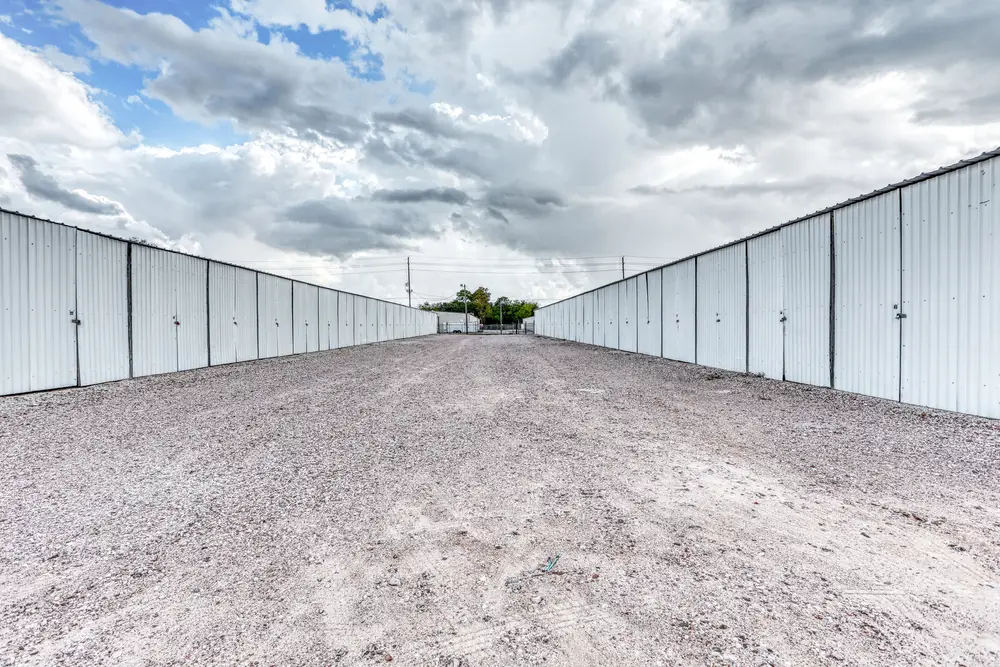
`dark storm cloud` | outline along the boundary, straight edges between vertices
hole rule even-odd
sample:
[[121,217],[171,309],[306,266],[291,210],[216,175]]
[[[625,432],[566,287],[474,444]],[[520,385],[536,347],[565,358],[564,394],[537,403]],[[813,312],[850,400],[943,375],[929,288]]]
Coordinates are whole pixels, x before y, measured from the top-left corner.
[[[622,86],[608,88],[608,95],[633,109],[650,129],[666,131],[690,129],[702,136],[729,137],[748,132],[770,132],[782,127],[786,110],[775,90],[793,96],[809,96],[811,85],[823,81],[846,82],[897,70],[921,70],[940,74],[959,63],[978,63],[992,67],[1000,63],[1000,3],[985,3],[963,0],[916,3],[905,0],[829,2],[812,0],[730,0],[726,3],[728,23],[709,27],[691,25],[661,59],[647,61],[626,69]],[[981,93],[971,86],[955,93],[973,98]]]
[[451,122],[432,110],[405,109],[400,111],[384,112],[377,112],[372,115],[372,119],[376,126],[396,126],[416,130],[432,137],[441,137],[456,138],[465,134]]
[[411,247],[412,242],[422,238],[434,238],[442,233],[418,211],[408,208],[365,205],[333,197],[300,202],[285,210],[284,219],[269,226],[257,234],[258,239],[275,247],[313,254],[325,254],[343,257],[362,250],[401,250]]
[[542,81],[554,87],[563,87],[578,71],[594,77],[602,76],[620,64],[620,57],[609,36],[599,32],[584,32],[577,35],[558,53],[547,61]]
[[483,199],[487,207],[520,214],[531,217],[538,217],[549,213],[556,209],[564,208],[567,204],[563,196],[556,192],[548,189],[515,185],[493,188],[487,191]]
[[70,209],[85,213],[101,215],[118,215],[125,212],[118,202],[103,202],[94,200],[62,187],[53,177],[39,170],[37,161],[30,156],[18,154],[8,154],[7,158],[16,169],[22,185],[29,194],[40,199],[58,203]]
[[399,190],[377,190],[372,195],[372,200],[389,203],[411,203],[434,202],[465,206],[471,199],[468,194],[454,188],[431,188],[427,189]]

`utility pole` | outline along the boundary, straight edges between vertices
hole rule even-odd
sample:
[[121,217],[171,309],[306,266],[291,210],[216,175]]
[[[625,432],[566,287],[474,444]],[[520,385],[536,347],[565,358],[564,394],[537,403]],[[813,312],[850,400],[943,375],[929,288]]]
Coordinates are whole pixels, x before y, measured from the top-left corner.
[[622,259],[622,278],[624,281],[625,277],[625,256],[622,256],[621,261]]
[[412,290],[411,286],[410,265],[410,258],[408,255],[407,260],[407,276],[406,289],[408,296],[408,307],[412,308]]
[[465,284],[461,284],[463,292],[463,299],[465,310],[465,334],[468,334],[468,291]]

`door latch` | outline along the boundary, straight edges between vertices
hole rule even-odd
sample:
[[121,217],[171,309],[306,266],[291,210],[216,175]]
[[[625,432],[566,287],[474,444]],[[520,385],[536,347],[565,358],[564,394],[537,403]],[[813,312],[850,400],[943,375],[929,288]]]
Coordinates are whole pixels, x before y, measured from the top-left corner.
[[903,313],[898,313],[895,315],[895,319],[899,320],[907,317],[907,315]]
[[783,323],[787,321],[787,317],[783,315],[782,316],[779,320],[779,322]]

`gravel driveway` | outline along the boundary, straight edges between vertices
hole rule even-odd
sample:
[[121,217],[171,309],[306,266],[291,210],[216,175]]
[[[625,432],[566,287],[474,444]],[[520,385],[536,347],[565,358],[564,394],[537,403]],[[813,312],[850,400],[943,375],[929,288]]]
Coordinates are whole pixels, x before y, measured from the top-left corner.
[[119,665],[202,664],[416,665],[961,664],[1000,664],[1000,423],[542,338],[444,335],[0,400],[0,665],[63,664]]

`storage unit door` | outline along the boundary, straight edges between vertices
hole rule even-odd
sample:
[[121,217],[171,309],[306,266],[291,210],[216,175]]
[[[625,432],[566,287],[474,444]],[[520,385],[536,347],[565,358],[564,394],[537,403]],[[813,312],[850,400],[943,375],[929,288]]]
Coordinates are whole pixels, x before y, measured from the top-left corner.
[[319,347],[319,329],[318,325],[319,309],[319,287],[298,282],[293,282],[293,304],[294,322],[293,345],[295,353],[316,352]]
[[354,341],[355,345],[362,345],[368,343],[368,299],[364,297],[358,296],[355,299],[355,313],[354,317],[355,323],[355,337]]
[[338,292],[330,289],[320,289],[319,296],[319,338],[319,349],[323,351],[337,348],[337,337],[339,332],[338,321]]
[[696,259],[692,259],[666,267],[662,270],[663,274],[664,308],[663,335],[663,354],[665,358],[692,363],[696,362]]
[[781,232],[778,231],[748,240],[748,250],[749,293],[748,297],[749,317],[749,352],[748,371],[781,381],[784,377],[784,328],[785,324],[783,306],[784,290],[783,281],[784,263]]
[[175,278],[176,267],[172,253],[139,244],[133,244],[131,249],[132,321],[133,376],[138,377],[178,371],[177,338],[178,320]]
[[638,310],[638,353],[661,357],[662,335],[661,327],[662,323],[662,271],[656,270],[637,276],[638,292],[637,296]]
[[337,342],[339,347],[349,347],[355,345],[355,337],[357,327],[354,320],[355,316],[355,295],[346,293],[340,293],[338,297],[339,335]]
[[894,400],[899,400],[900,339],[900,320],[897,316],[901,302],[900,225],[899,192],[895,191],[839,209],[834,213],[835,300],[835,363],[834,386],[838,389]]
[[619,349],[636,353],[638,344],[637,309],[637,278],[633,277],[618,283],[619,293]]
[[128,303],[128,243],[78,231],[77,236],[77,280],[79,356],[81,386],[129,378]]
[[619,292],[618,285],[616,284],[602,288],[603,298],[605,302],[604,345],[603,346],[614,349],[618,349],[619,343],[619,328],[618,317],[619,309],[618,305],[619,297]]
[[604,347],[605,341],[604,321],[606,317],[606,301],[603,290],[599,289],[593,292],[594,314],[593,313],[594,325],[594,333],[593,344]]
[[699,364],[734,371],[746,371],[746,329],[747,305],[746,276],[746,243],[740,243],[702,255],[697,258],[697,360]]
[[213,366],[236,362],[239,330],[236,312],[237,290],[236,267],[209,262],[208,268],[209,282],[209,323],[210,361]]
[[185,370],[208,367],[208,312],[207,289],[207,261],[203,259],[172,253],[174,268],[175,290],[177,322],[177,370]]
[[258,359],[257,274],[253,271],[237,268],[236,277],[235,328],[237,332],[236,339],[236,360],[241,362]]
[[594,292],[589,292],[583,295],[584,313],[584,323],[583,342],[587,344],[594,344],[594,317],[595,303]]
[[784,268],[785,348],[785,380],[819,386],[830,386],[831,359],[830,344],[831,215],[825,214],[784,227],[781,231],[785,262]]

